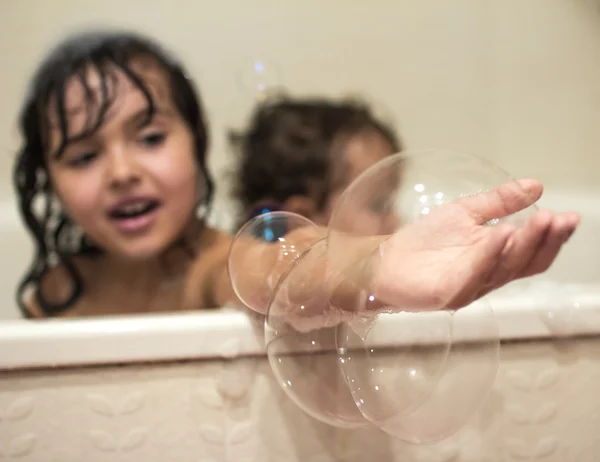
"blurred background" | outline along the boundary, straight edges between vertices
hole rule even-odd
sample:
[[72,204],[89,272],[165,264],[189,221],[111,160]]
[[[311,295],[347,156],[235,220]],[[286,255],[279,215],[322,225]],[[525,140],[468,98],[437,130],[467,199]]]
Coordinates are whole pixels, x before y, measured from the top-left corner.
[[152,0],[56,0],[52,2],[0,0],[0,10],[0,225],[7,236],[0,244],[0,303],[12,303],[14,287],[27,260],[23,256],[30,243],[15,211],[11,174],[14,154],[18,146],[17,116],[30,74],[51,45],[68,32],[106,24],[130,27],[150,34],[167,44],[185,62],[203,97],[212,130],[210,165],[217,179],[216,225],[230,227],[229,173],[237,161],[226,145],[226,131],[241,124],[252,108],[253,91],[247,84],[257,60],[265,63],[265,79],[295,95],[364,95],[384,116],[394,121],[408,148],[436,148],[474,153],[490,159],[516,176],[534,176],[544,181],[549,191],[599,188],[600,159],[598,155],[600,136],[600,1],[587,0],[433,0],[349,2],[340,0],[257,0],[249,1]]

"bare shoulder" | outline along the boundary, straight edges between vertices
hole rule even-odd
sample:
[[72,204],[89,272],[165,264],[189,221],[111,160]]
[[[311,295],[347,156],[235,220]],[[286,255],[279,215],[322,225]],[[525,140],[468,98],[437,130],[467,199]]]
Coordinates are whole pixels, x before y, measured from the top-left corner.
[[229,234],[212,228],[206,228],[201,235],[197,255],[190,269],[186,283],[184,298],[186,309],[216,308],[223,304],[221,295],[223,291],[228,292],[227,259],[232,238]]
[[[24,294],[24,304],[28,312],[29,317],[34,318],[44,318],[48,316],[40,305],[40,298],[44,300],[51,305],[62,304],[77,296],[83,284],[92,277],[96,266],[94,258],[80,256],[76,256],[71,259],[72,269],[68,265],[62,264],[49,268],[47,272],[40,278],[38,284]],[[79,301],[75,299],[72,305],[59,315],[68,317],[70,313],[76,309]]]

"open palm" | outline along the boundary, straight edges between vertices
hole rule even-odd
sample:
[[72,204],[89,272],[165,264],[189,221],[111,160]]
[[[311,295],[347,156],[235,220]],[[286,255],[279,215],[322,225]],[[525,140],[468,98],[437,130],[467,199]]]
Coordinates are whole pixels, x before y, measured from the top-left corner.
[[547,211],[536,211],[524,226],[517,228],[504,222],[494,226],[486,226],[490,220],[506,217],[530,206],[540,198],[543,190],[542,184],[535,180],[522,180],[517,183],[509,183],[489,192],[461,199],[433,210],[431,214],[403,228],[384,242],[380,248],[380,257],[374,268],[374,291],[378,299],[386,304],[405,309],[453,309],[463,307],[489,292],[517,279],[534,275],[546,271],[558,255],[562,245],[567,241],[579,224],[579,216],[575,213],[557,214]]

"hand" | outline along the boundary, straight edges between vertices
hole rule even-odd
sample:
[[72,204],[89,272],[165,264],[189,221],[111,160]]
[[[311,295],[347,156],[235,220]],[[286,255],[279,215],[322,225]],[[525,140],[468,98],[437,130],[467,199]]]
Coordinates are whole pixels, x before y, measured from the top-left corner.
[[505,217],[529,207],[541,197],[543,185],[535,180],[522,180],[517,183],[506,184],[492,191],[461,199],[433,210],[429,215],[405,227],[381,244],[380,257],[373,267],[373,291],[379,301],[403,309],[456,309],[467,305],[486,294],[512,281],[544,272],[551,266],[562,246],[570,237],[578,226],[580,219],[577,213],[556,214],[548,211],[537,211],[521,229],[508,224],[486,225],[489,220]]

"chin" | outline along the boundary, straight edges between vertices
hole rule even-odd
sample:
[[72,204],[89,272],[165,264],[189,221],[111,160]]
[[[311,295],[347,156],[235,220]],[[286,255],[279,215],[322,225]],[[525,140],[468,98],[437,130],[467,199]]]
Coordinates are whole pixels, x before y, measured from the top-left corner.
[[151,247],[141,247],[137,248],[133,246],[132,247],[119,249],[118,253],[119,257],[127,260],[136,261],[145,261],[152,260],[158,257],[163,253],[163,249]]
[[114,235],[105,240],[106,245],[104,247],[114,256],[118,258],[133,261],[145,261],[156,259],[165,255],[169,250],[174,248],[174,244],[179,237],[175,229],[170,229],[158,228],[136,236],[130,236]]
[[121,243],[115,251],[114,253],[125,259],[135,261],[145,261],[155,259],[159,257],[165,253],[169,247],[169,242],[162,239],[140,239],[122,243]]

